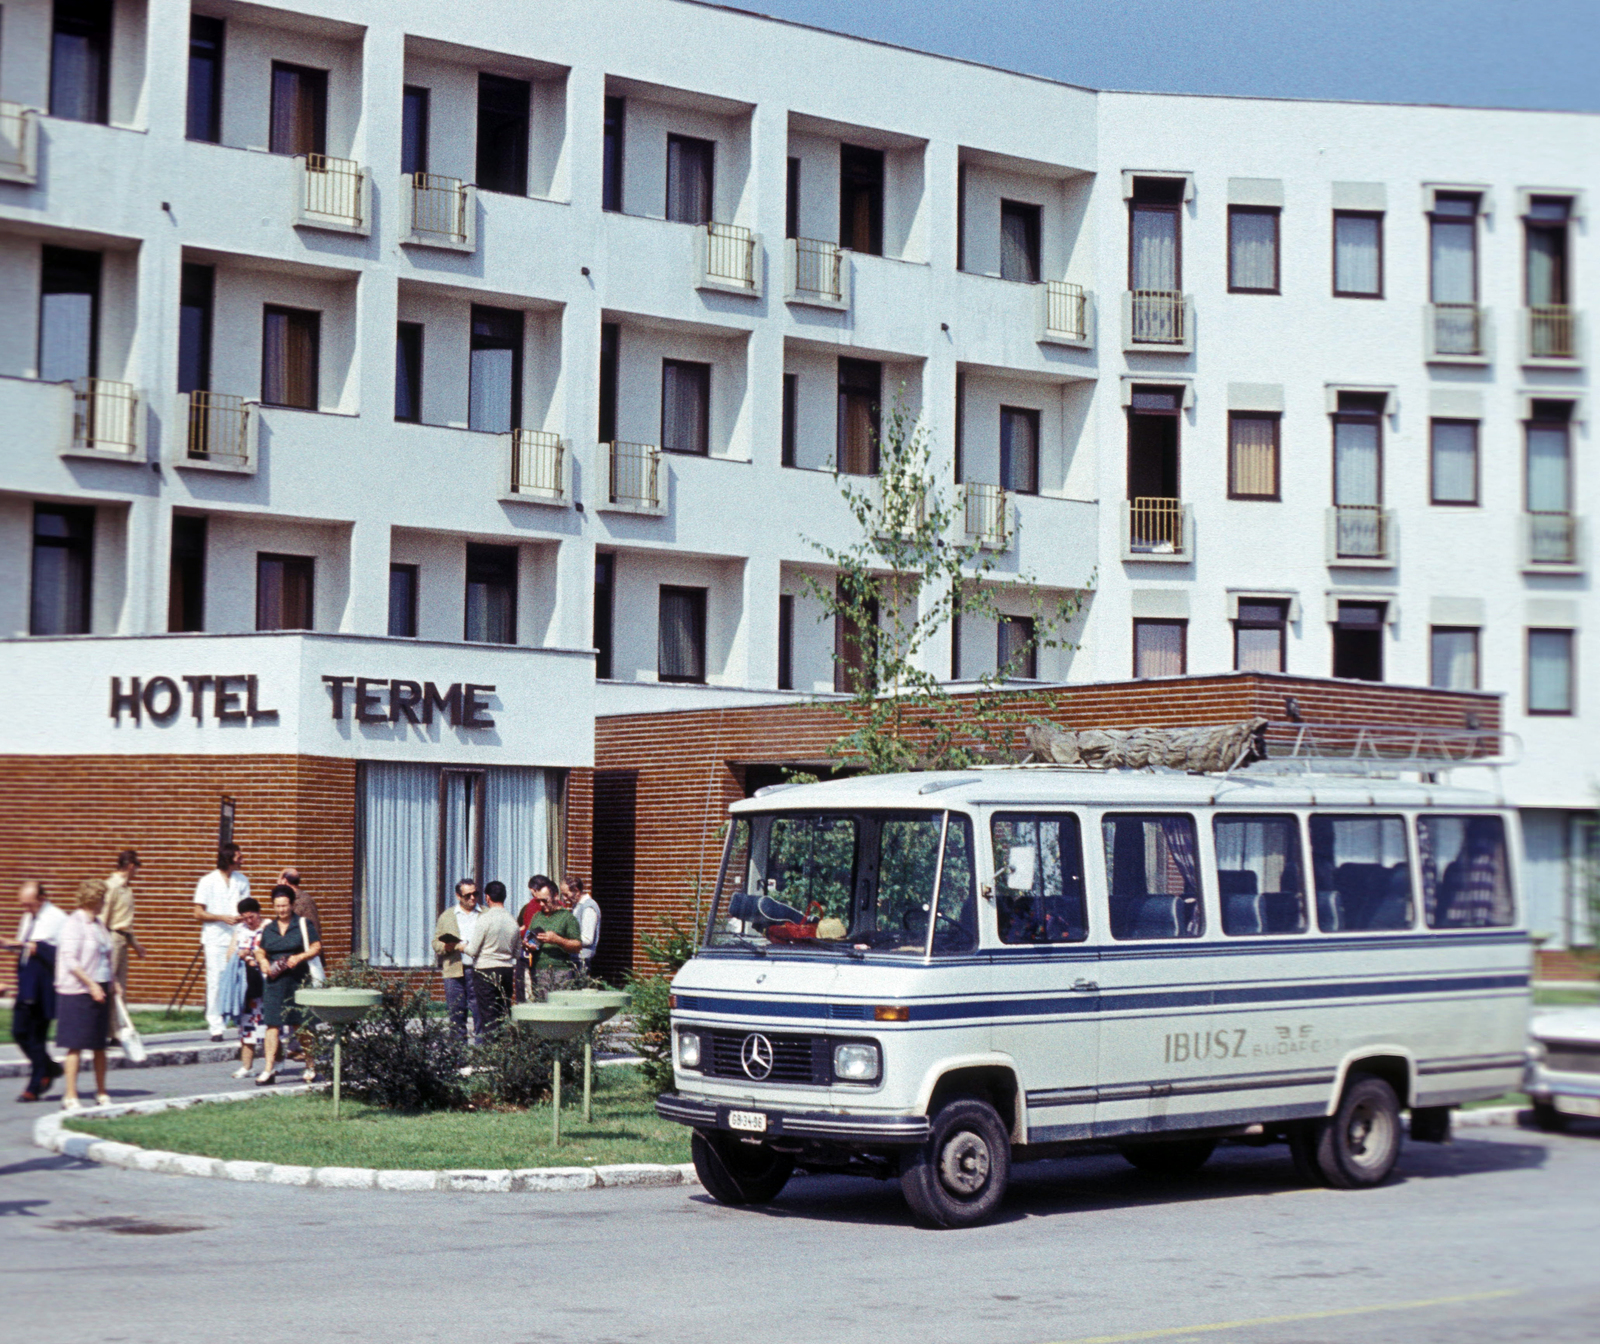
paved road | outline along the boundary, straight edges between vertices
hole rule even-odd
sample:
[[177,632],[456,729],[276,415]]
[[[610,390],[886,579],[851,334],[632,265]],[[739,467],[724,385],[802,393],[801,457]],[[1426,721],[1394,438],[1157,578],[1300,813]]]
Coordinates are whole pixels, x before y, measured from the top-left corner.
[[[693,1189],[498,1196],[284,1189],[127,1172],[47,1155],[27,1143],[39,1106],[0,1105],[0,1314],[15,1339],[136,1341],[360,1339],[433,1341],[447,1334],[505,1341],[738,1341],[742,1344],[913,1344],[1054,1344],[1058,1341],[1161,1339],[1243,1344],[1455,1344],[1488,1340],[1593,1341],[1600,1305],[1600,1123],[1559,1138],[1515,1130],[1466,1130],[1452,1147],[1408,1146],[1395,1183],[1376,1191],[1343,1193],[1299,1187],[1282,1150],[1226,1149],[1194,1179],[1153,1181],[1109,1156],[1023,1168],[1000,1223],[961,1234],[912,1227],[895,1187],[862,1180],[800,1179],[767,1211],[726,1210]],[[229,1087],[221,1065],[114,1073],[118,1099]]]

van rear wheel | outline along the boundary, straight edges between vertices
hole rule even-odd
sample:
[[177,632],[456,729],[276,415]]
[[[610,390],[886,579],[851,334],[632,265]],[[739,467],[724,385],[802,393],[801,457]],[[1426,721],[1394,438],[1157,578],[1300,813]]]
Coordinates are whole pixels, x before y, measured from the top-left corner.
[[1201,1168],[1212,1155],[1216,1146],[1216,1139],[1205,1138],[1127,1145],[1121,1149],[1123,1157],[1140,1171],[1154,1175],[1178,1176],[1191,1174]]
[[920,1218],[942,1229],[973,1226],[989,1219],[1002,1201],[1009,1178],[1010,1152],[1009,1135],[997,1112],[987,1101],[963,1096],[947,1103],[934,1115],[929,1139],[922,1146],[907,1151],[902,1160],[901,1185],[908,1204]]
[[1380,1184],[1392,1173],[1400,1152],[1402,1134],[1399,1102],[1393,1089],[1385,1080],[1361,1073],[1350,1078],[1335,1114],[1309,1123],[1292,1140],[1298,1167],[1310,1167],[1323,1184],[1340,1189],[1366,1188]]
[[795,1165],[793,1156],[777,1152],[762,1144],[747,1144],[721,1134],[697,1129],[691,1135],[691,1157],[702,1186],[720,1203],[737,1206],[768,1203],[779,1194],[791,1176]]

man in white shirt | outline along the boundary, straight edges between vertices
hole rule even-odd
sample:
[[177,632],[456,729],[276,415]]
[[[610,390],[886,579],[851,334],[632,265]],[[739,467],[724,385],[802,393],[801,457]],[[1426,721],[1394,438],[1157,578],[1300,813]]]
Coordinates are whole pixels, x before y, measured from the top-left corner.
[[222,1041],[225,1021],[219,1007],[219,987],[227,962],[232,926],[238,923],[238,902],[250,894],[249,879],[241,870],[243,851],[238,844],[229,842],[219,846],[217,868],[200,879],[194,893],[194,918],[201,925],[200,938],[205,960],[206,986],[206,1014],[211,1040]]
[[31,879],[20,887],[17,900],[23,911],[15,940],[7,940],[3,946],[18,953],[16,1002],[13,1009],[12,1028],[14,1040],[31,1063],[30,1080],[18,1099],[27,1103],[44,1097],[54,1079],[62,1074],[62,1067],[51,1059],[47,1044],[51,1022],[55,1016],[55,949],[67,916],[48,900],[43,885]]
[[592,961],[597,948],[601,924],[601,908],[590,893],[586,892],[583,880],[576,875],[568,874],[562,880],[563,891],[579,924],[582,947],[578,954],[579,963],[585,978],[589,977]]

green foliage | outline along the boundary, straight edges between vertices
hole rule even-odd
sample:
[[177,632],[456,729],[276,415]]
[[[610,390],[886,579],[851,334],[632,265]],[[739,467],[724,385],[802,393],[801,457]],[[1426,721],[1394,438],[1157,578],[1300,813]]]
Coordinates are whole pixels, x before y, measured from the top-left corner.
[[[328,984],[376,989],[383,995],[380,1004],[343,1032],[343,1087],[349,1094],[379,1107],[412,1111],[456,1109],[469,1103],[467,1081],[460,1072],[467,1061],[465,1049],[444,1018],[430,1013],[430,988],[407,986],[403,976],[383,974],[364,963],[354,962],[329,968]],[[319,1073],[331,1077],[333,1029],[318,1022],[312,1028],[316,1038],[315,1055]]]
[[472,1047],[469,1053],[472,1070],[470,1081],[472,1097],[480,1104],[529,1107],[548,1100],[552,1092],[554,1067],[560,1064],[564,1086],[571,1084],[581,1087],[583,1054],[581,1038],[565,1041],[545,1041],[509,1022]]
[[629,971],[628,987],[632,995],[631,1014],[635,1032],[635,1048],[643,1060],[640,1070],[648,1087],[658,1096],[673,1086],[672,1051],[670,1021],[670,984],[672,977],[694,954],[697,942],[696,931],[687,928],[676,918],[660,917],[657,930],[640,935],[640,943],[648,962],[664,969],[643,973]]

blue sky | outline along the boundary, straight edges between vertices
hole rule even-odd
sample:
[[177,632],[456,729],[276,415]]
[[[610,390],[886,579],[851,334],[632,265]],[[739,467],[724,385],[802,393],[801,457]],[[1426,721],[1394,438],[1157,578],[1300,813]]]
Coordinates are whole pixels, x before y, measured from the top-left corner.
[[1600,0],[1198,0],[737,0],[736,6],[799,22],[1099,88],[1590,110],[1600,109]]

